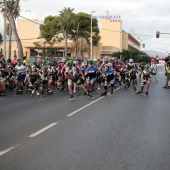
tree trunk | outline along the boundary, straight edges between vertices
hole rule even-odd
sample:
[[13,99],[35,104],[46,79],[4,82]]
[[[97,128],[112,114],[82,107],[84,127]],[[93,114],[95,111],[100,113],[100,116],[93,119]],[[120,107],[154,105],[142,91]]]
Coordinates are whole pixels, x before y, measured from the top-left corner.
[[13,34],[15,38],[16,44],[17,42],[18,52],[18,59],[22,59],[23,57],[23,49],[20,38],[19,37],[17,31],[15,22],[13,14],[10,14],[9,17],[9,21],[11,25]]
[[89,60],[91,58],[90,55],[91,57],[91,53],[90,48],[91,50],[90,44],[91,46],[90,42],[88,42],[89,50]]
[[67,57],[67,47],[68,43],[67,45],[67,39],[68,35],[66,31],[65,34],[65,57]]
[[78,39],[75,39],[75,56],[77,56],[78,48]]
[[10,24],[9,25],[9,49],[8,58],[11,59],[11,48],[12,34],[12,28]]

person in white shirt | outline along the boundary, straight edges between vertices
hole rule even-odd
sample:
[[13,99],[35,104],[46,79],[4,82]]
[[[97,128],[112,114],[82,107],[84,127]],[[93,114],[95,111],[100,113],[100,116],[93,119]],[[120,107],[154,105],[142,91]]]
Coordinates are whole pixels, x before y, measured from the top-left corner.
[[22,65],[21,66],[21,61],[19,60],[17,60],[17,64],[15,68],[17,76],[16,79],[16,84],[17,90],[16,94],[22,94],[22,88],[21,90],[22,85],[21,87],[21,82],[24,82],[26,75],[27,67]]
[[156,77],[157,71],[157,64],[156,66],[155,61],[152,61],[150,67],[150,71],[151,77],[154,77],[156,82],[158,82],[157,75]]

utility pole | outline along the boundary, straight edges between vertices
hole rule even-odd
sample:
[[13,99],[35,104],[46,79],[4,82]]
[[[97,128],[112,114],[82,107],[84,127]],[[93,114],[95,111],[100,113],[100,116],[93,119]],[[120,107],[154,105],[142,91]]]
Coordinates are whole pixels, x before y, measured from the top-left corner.
[[3,17],[4,15],[4,56],[6,60],[6,20],[7,16],[6,18],[7,13],[6,8],[7,10],[7,2],[8,1],[4,0],[4,6],[5,8],[4,13]]
[[92,21],[92,13],[96,12],[95,11],[91,11],[91,36],[90,40],[91,38],[90,51],[90,59],[94,59],[93,58],[92,54],[93,55],[92,49],[93,51],[93,44],[92,40],[93,42],[92,37],[92,26],[93,28]]
[[[121,19],[120,28],[120,52],[122,53],[123,44],[122,43],[122,21]],[[120,59],[122,62],[122,55],[120,55]]]

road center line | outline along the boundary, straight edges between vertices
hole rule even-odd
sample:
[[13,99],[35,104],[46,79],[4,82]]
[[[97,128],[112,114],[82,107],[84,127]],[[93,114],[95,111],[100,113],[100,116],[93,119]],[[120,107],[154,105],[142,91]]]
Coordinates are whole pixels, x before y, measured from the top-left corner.
[[38,135],[52,127],[58,124],[59,122],[55,123],[53,123],[49,125],[38,131],[30,135],[29,137],[34,137]]
[[[99,97],[101,98],[97,99],[94,101],[82,107],[67,115],[67,117],[70,117],[82,110],[95,103],[100,100],[104,98],[106,96],[102,96],[104,97]],[[120,89],[120,87],[115,90],[114,91],[114,92]],[[110,95],[110,94],[111,93],[107,94]]]
[[10,147],[7,149],[3,151],[0,151],[0,156],[1,156],[14,149],[18,147],[19,146],[21,145],[19,143],[18,145]]

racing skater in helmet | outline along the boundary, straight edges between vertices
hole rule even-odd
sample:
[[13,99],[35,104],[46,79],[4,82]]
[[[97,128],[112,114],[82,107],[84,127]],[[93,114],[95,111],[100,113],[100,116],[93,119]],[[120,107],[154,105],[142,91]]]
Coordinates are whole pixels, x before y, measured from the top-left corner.
[[144,69],[141,76],[141,90],[136,93],[137,94],[143,93],[144,89],[145,84],[146,85],[145,96],[148,96],[149,93],[148,92],[150,85],[151,78],[150,75],[149,69],[149,65],[146,64],[144,67]]

